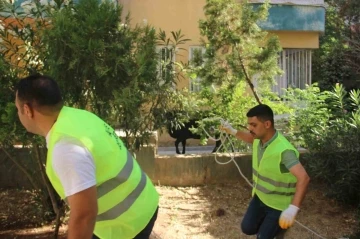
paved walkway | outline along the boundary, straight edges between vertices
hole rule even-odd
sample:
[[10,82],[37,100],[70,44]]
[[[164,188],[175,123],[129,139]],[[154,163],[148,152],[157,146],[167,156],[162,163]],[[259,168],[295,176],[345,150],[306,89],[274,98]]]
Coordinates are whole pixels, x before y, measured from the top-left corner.
[[[193,154],[212,153],[212,151],[214,148],[214,146],[210,146],[187,146],[186,149],[186,155]],[[176,153],[175,146],[171,146],[167,147],[158,147],[158,155],[176,155]],[[298,148],[298,150],[302,153],[306,152],[306,149],[302,148]],[[179,147],[180,152],[181,151],[183,147]]]
[[[187,146],[186,149],[186,153],[184,154],[196,154],[207,153],[211,153],[214,148],[214,146]],[[172,147],[158,147],[158,155],[176,155],[176,151],[175,146],[170,146]],[[179,150],[182,151],[182,145],[180,148],[179,146]]]

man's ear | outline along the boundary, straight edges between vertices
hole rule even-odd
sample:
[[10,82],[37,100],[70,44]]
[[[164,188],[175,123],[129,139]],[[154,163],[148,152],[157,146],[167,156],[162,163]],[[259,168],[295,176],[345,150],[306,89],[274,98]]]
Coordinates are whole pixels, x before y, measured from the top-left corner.
[[265,126],[265,128],[269,129],[269,127],[270,129],[272,124],[270,120],[268,120],[264,122]]
[[31,106],[29,104],[25,103],[23,106],[24,114],[28,116],[29,118],[33,118],[33,110]]

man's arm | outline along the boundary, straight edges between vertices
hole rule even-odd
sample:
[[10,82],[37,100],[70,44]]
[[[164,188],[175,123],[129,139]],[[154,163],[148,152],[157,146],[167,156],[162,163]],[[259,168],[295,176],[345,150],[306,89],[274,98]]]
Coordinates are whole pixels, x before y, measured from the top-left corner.
[[53,152],[53,167],[59,178],[64,189],[65,196],[70,207],[70,216],[68,228],[68,238],[71,239],[79,239],[77,238],[91,239],[93,234],[98,207],[97,202],[97,197],[95,169],[94,159],[87,149],[74,139],[67,139],[67,138],[58,142],[55,146]]
[[248,132],[243,131],[239,131],[239,129],[234,136],[238,139],[243,140],[244,142],[252,144],[254,140],[254,138],[252,134]]
[[279,224],[282,229],[287,229],[293,225],[300,206],[305,196],[308,184],[309,184],[310,178],[301,164],[298,160],[294,152],[290,151],[286,153],[284,152],[282,156],[282,162],[288,169],[297,179],[296,187],[296,191],[293,199],[291,203],[288,208],[283,211],[279,219]]
[[295,206],[300,207],[301,204],[305,196],[306,192],[310,179],[310,178],[302,165],[299,163],[289,169],[289,170],[297,179],[296,190],[292,203]]
[[254,140],[254,139],[253,135],[249,132],[241,131],[235,129],[227,122],[221,126],[220,127],[221,130],[225,131],[225,132],[234,136],[238,139],[243,140],[244,142],[252,144]]
[[70,217],[68,227],[68,239],[76,239],[80,238],[87,239],[91,239],[93,234],[98,209],[97,204],[97,196],[96,185],[87,189],[70,196],[67,198],[70,208]]

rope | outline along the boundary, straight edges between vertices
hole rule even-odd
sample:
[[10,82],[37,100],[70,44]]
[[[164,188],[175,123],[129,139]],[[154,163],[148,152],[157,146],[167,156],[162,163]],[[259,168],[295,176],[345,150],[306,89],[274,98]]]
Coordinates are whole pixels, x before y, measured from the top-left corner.
[[[201,128],[205,133],[208,137],[210,139],[214,141],[221,141],[220,145],[215,153],[215,160],[218,164],[223,165],[233,162],[237,168],[240,174],[243,178],[252,188],[254,187],[252,183],[245,177],[241,170],[239,166],[236,162],[234,158],[234,152],[232,153],[231,154],[227,147],[224,143],[227,139],[229,141],[232,149],[234,149],[233,141],[229,136],[229,134],[225,133],[220,135],[219,139],[217,139],[211,136],[204,128],[204,127],[200,126]],[[230,160],[229,160],[225,162],[221,162],[217,160],[217,155],[219,151],[222,147],[223,147],[230,157]],[[296,220],[295,221],[296,223],[313,234],[320,238],[325,239],[327,239],[303,224]],[[200,121],[210,121],[219,120],[223,126],[226,122],[226,121],[220,117],[216,117],[212,118],[206,118]],[[241,126],[245,129],[247,127]]]

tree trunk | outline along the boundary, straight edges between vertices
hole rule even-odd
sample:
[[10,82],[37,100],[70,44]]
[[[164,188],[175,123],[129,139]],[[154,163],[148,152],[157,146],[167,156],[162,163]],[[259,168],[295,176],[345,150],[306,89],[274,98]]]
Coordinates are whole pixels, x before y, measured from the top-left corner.
[[59,229],[62,223],[61,216],[65,214],[65,207],[63,203],[59,208],[58,212],[56,216],[56,223],[54,231],[54,239],[58,239]]
[[241,67],[244,73],[246,81],[250,87],[251,90],[255,98],[258,103],[258,104],[262,104],[259,97],[251,80],[247,72],[244,64],[243,63],[242,59],[240,58]]

